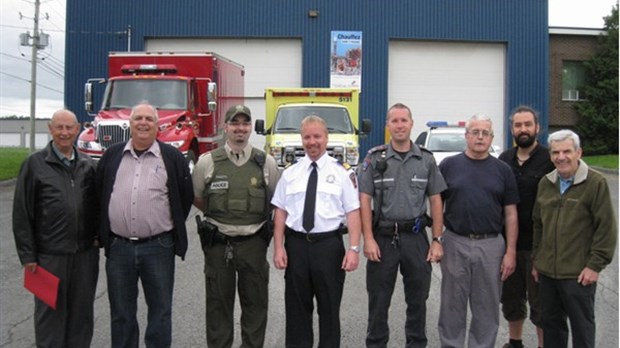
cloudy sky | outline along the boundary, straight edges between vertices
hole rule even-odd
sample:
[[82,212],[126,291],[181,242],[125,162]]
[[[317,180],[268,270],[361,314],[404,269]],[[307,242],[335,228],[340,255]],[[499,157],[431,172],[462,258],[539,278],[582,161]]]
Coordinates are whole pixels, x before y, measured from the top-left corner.
[[[30,115],[30,111],[31,47],[19,45],[19,33],[33,32],[34,0],[0,0],[0,117],[11,115]],[[65,5],[67,0],[41,0],[40,13],[40,29],[50,37],[49,46],[39,52],[40,61],[37,71],[37,96],[36,111],[37,117],[50,117],[52,112],[63,106],[64,54]],[[608,15],[617,0],[549,0],[549,26],[589,28],[602,28],[604,24],[603,17]]]

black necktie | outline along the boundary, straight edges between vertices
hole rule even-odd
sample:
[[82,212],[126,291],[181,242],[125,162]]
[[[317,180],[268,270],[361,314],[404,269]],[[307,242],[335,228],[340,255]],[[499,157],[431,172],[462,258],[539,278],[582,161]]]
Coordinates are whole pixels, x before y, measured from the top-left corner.
[[318,179],[317,166],[316,162],[312,162],[312,170],[310,174],[307,186],[305,200],[303,215],[303,226],[307,233],[311,231],[314,226],[314,216],[316,204],[316,195],[317,183]]

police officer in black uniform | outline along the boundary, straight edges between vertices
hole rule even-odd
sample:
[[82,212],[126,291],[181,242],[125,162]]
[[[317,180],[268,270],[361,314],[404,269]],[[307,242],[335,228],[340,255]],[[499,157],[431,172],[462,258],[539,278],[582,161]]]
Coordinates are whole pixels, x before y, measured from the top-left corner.
[[[362,165],[359,176],[360,203],[364,238],[364,254],[368,258],[366,285],[369,298],[369,312],[366,347],[386,347],[389,339],[388,311],[399,266],[402,273],[407,307],[405,331],[406,335],[406,347],[425,347],[427,343],[425,331],[426,301],[429,293],[432,269],[430,262],[439,262],[443,256],[442,237],[443,218],[441,192],[447,188],[431,152],[412,143],[410,139],[413,122],[411,110],[400,102],[388,109],[386,125],[391,135],[391,143],[378,146],[370,150]],[[432,226],[432,241],[429,246],[425,226]],[[431,217],[427,217],[427,197],[429,198]]]

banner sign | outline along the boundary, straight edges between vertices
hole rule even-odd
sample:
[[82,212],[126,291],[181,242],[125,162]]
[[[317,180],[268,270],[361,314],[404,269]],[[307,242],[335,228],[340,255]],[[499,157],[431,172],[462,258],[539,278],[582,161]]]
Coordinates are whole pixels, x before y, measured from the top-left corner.
[[330,88],[356,88],[361,89],[362,61],[362,31],[331,31],[331,38],[330,76]]

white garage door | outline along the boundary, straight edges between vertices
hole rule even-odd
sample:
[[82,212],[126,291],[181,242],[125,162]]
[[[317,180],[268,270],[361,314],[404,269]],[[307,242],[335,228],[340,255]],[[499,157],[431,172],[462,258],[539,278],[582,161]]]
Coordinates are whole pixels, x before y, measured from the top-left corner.
[[[187,39],[154,38],[148,40],[145,44],[146,51],[207,51],[216,53],[243,65],[245,69],[245,103],[251,109],[254,119],[264,119],[265,110],[264,99],[264,89],[268,87],[301,87],[302,75],[302,45],[300,39],[203,39],[199,38]],[[264,136],[257,135],[253,132],[249,142],[256,147],[263,148],[264,144]]]
[[450,122],[466,121],[473,114],[481,113],[493,118],[495,136],[493,144],[503,147],[504,141],[503,126],[504,122],[505,76],[505,45],[500,43],[415,42],[398,40],[389,42],[389,86],[388,105],[401,102],[409,106],[412,110],[415,122],[412,138],[415,139],[420,132],[424,130],[427,120],[444,120]]

